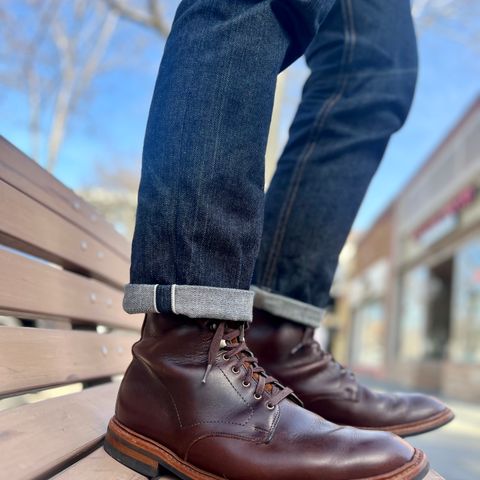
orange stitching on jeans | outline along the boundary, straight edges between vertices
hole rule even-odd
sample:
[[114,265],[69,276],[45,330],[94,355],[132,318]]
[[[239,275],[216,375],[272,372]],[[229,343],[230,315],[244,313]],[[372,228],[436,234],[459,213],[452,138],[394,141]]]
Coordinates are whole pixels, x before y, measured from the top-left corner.
[[[340,83],[338,89],[325,103],[317,117],[311,132],[311,140],[306,146],[303,154],[295,167],[287,196],[281,212],[279,223],[272,244],[272,248],[259,286],[272,287],[274,272],[277,264],[284,238],[288,222],[303,174],[306,166],[316,145],[315,138],[322,130],[329,113],[342,97],[345,91],[348,81],[348,76],[346,72],[342,71]],[[344,45],[344,50],[340,64],[340,69],[343,70],[346,64],[353,60],[353,53],[356,39],[353,18],[352,0],[341,0],[343,18],[346,22],[344,29],[345,34]]]

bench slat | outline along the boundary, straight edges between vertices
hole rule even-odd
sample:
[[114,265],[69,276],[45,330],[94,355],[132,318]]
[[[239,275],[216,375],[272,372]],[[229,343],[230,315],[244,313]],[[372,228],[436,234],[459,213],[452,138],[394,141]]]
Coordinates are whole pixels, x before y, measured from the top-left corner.
[[[142,480],[146,480],[147,478],[133,471],[116,461],[106,453],[102,447],[101,447],[57,475],[51,478],[54,480]],[[159,477],[158,480],[171,480],[176,477],[168,477]]]
[[2,220],[0,230],[4,235],[3,240],[5,244],[15,247],[59,264],[74,270],[89,270],[94,276],[105,278],[121,287],[128,281],[128,273],[129,265],[127,261],[94,238],[35,200],[0,180],[0,216]]
[[[147,478],[133,471],[116,461],[106,453],[102,447],[93,452],[70,467],[52,478],[52,480],[146,480]],[[155,478],[155,480],[179,480],[177,477],[170,474],[166,474]]]
[[109,246],[128,261],[130,256],[130,246],[128,241],[120,234],[87,202],[80,197],[10,143],[4,137],[0,136],[0,178],[62,216],[87,232],[103,244]]
[[12,252],[0,249],[0,265],[2,265],[2,275],[0,275],[0,312],[19,314],[32,318],[70,319],[136,330],[140,328],[142,320],[142,315],[129,315],[124,312],[122,306],[122,292],[106,285],[96,280],[87,278]]
[[108,333],[100,335],[92,332],[16,327],[1,327],[0,332],[0,396],[23,393],[27,391],[110,376],[124,372],[131,358],[131,346],[138,338],[137,334]]
[[0,460],[2,478],[9,479],[23,480],[48,477],[49,473],[53,472],[70,464],[72,460],[85,453],[102,441],[109,420],[113,413],[118,384],[109,383],[105,385],[90,388],[81,392],[18,407],[0,412]]

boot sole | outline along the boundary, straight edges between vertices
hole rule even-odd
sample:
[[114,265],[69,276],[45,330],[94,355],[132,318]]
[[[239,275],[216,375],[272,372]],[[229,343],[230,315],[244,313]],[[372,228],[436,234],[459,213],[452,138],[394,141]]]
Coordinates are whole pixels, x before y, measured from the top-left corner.
[[[156,442],[133,431],[120,423],[114,416],[109,423],[104,445],[105,451],[116,460],[139,473],[148,477],[155,477],[161,475],[165,469],[184,480],[226,480],[198,468],[181,459],[169,449]],[[400,468],[389,473],[356,480],[441,480],[440,476],[431,476],[435,473],[429,470],[428,460],[423,452],[416,449],[412,460]]]
[[370,430],[377,430],[388,431],[402,437],[405,437],[417,435],[429,432],[437,429],[447,424],[453,420],[455,416],[452,410],[447,408],[436,415],[423,420],[418,421],[405,424],[383,427],[356,427],[358,428],[362,428]]

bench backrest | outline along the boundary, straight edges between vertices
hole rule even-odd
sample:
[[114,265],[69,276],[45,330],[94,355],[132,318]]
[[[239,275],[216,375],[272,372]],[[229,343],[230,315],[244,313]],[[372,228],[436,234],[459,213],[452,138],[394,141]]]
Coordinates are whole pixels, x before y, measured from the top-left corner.
[[[130,360],[132,343],[138,338],[142,317],[124,314],[122,307],[122,289],[128,278],[130,244],[87,203],[0,136],[0,312],[5,326],[0,326],[0,399],[0,408],[0,457],[1,477],[12,479],[49,478],[101,444],[108,419],[112,415],[117,383],[111,382],[112,376],[123,373]],[[64,391],[79,390],[75,393],[48,399],[62,385]]]

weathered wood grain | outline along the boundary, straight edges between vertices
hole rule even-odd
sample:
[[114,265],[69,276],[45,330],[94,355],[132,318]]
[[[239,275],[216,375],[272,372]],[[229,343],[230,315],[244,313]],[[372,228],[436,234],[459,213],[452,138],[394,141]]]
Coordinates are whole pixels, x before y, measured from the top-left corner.
[[31,318],[62,318],[120,327],[135,330],[140,328],[142,320],[141,315],[129,315],[124,312],[122,307],[123,293],[119,290],[106,285],[96,280],[87,278],[9,251],[0,250],[0,263],[2,270],[0,277],[0,312],[21,314]]
[[58,471],[59,467],[69,465],[72,460],[87,452],[102,441],[108,422],[114,411],[114,406],[118,385],[113,383],[91,388],[81,392],[14,408],[0,413],[0,461],[2,478],[14,480],[30,480],[38,478],[47,478],[49,473]]
[[66,267],[75,271],[83,271],[90,276],[105,279],[120,288],[128,281],[129,264],[127,260],[86,232],[45,206],[0,179],[0,210],[2,242],[7,245],[19,249]]
[[96,237],[99,241],[115,250],[128,261],[130,256],[130,246],[128,241],[120,234],[96,211],[94,207],[77,195],[4,138],[0,135],[0,178],[45,206],[56,212],[85,231]]
[[131,346],[139,338],[138,334],[111,333],[99,335],[93,332],[17,327],[2,327],[0,331],[0,396],[5,396],[22,393],[33,390],[93,379],[102,378],[123,373],[131,360]]

